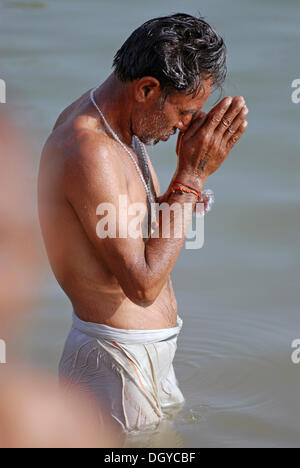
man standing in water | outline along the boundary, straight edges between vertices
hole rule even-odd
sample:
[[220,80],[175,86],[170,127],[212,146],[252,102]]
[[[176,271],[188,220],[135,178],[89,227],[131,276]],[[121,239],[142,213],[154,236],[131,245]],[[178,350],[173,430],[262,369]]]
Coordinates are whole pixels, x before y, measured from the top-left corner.
[[[138,202],[148,206],[151,201],[180,206],[190,203],[194,209],[208,176],[217,170],[246,129],[247,108],[243,97],[226,97],[206,115],[201,110],[214,87],[222,86],[226,73],[226,49],[222,39],[205,20],[183,14],[150,20],[134,31],[114,57],[114,71],[102,85],[86,93],[62,112],[45,146],[41,162],[39,184],[40,219],[50,261],[57,280],[70,299],[74,308],[73,325],[66,343],[60,365],[60,375],[66,381],[75,381],[97,396],[124,430],[128,431],[158,424],[167,407],[183,403],[184,399],[178,387],[172,364],[182,321],[177,315],[177,305],[170,278],[170,274],[182,249],[191,215],[185,222],[180,237],[161,236],[161,216],[152,227],[151,234],[146,240],[141,236],[99,236],[97,229],[101,203],[108,203],[119,211],[121,193],[127,197],[128,205]],[[144,147],[166,140],[179,129],[177,144],[178,164],[166,194],[160,194],[159,183]],[[168,220],[171,233],[175,223],[175,217],[171,215]],[[124,215],[129,223],[133,216],[130,210]],[[117,218],[117,233],[121,229]]]

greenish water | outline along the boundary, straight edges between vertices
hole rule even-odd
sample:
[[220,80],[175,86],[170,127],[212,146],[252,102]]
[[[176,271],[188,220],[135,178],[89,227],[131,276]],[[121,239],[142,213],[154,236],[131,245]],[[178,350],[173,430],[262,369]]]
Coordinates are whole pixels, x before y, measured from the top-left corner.
[[[38,151],[60,111],[86,90],[104,80],[110,72],[113,55],[132,30],[149,18],[182,10],[194,14],[200,11],[226,39],[229,55],[229,74],[224,93],[230,95],[243,94],[250,110],[248,132],[220,170],[208,181],[207,186],[215,191],[216,205],[205,221],[205,245],[200,251],[182,251],[172,276],[184,325],[175,362],[176,372],[187,404],[173,424],[147,440],[147,446],[182,447],[300,446],[300,366],[291,362],[291,341],[300,337],[299,314],[299,205],[300,197],[299,180],[300,106],[291,102],[291,82],[300,77],[299,54],[300,31],[299,24],[299,1],[255,0],[251,2],[232,0],[207,0],[200,2],[192,0],[159,2],[155,0],[148,4],[134,0],[121,1],[77,0],[49,0],[36,2],[0,1],[0,39],[1,62],[0,77],[7,82],[7,100],[20,112],[22,126],[34,131]],[[42,367],[55,371],[71,318],[71,307],[47,269],[45,283],[32,316],[27,333],[19,337],[19,342],[8,344],[18,353]],[[151,150],[153,163],[158,173],[163,190],[167,186],[176,166],[174,140]],[[38,166],[38,152],[33,156]]]

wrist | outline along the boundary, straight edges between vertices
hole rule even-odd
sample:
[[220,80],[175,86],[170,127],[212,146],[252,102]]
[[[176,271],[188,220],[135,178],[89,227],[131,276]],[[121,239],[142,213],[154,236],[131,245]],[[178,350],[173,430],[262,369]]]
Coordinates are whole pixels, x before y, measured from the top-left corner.
[[167,195],[167,199],[170,203],[170,199],[172,199],[172,204],[173,202],[173,201],[183,203],[183,204],[190,203],[195,206],[196,206],[197,201],[197,196],[195,196],[195,194],[182,191],[178,190],[170,190]]
[[194,188],[196,191],[201,192],[205,184],[207,177],[202,174],[196,173],[195,172],[180,170],[182,171],[176,171],[176,172],[172,180],[172,183],[176,182],[174,181],[179,181],[183,184],[188,186]]

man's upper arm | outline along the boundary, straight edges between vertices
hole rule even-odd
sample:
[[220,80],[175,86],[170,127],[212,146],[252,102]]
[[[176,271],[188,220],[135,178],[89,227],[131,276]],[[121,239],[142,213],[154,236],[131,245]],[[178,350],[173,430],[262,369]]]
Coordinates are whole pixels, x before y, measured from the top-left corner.
[[[116,277],[126,296],[134,302],[139,303],[147,302],[147,265],[145,259],[145,244],[141,237],[135,239],[131,237],[121,238],[100,238],[97,232],[97,225],[100,219],[97,213],[97,209],[101,203],[109,203],[116,209],[111,211],[116,226],[116,230],[118,234],[119,222],[119,194],[127,195],[126,182],[125,177],[117,161],[112,159],[117,156],[107,148],[88,142],[84,142],[77,151],[77,153],[70,156],[66,163],[64,173],[64,186],[66,197],[76,213],[90,241],[95,248],[99,260],[104,262],[109,269]],[[127,221],[130,222],[130,216]]]

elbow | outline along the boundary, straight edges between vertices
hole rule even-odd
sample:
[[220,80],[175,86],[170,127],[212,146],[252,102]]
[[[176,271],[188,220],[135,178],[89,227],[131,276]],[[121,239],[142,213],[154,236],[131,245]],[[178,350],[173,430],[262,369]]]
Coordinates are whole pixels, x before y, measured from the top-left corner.
[[158,294],[156,292],[149,288],[144,288],[138,287],[140,288],[135,288],[128,297],[132,302],[141,307],[145,308],[149,307],[156,301]]
[[139,300],[135,300],[135,304],[142,308],[147,308],[151,306],[154,302],[154,301],[145,300],[141,301]]
[[131,275],[126,277],[126,282],[123,286],[123,290],[129,300],[140,307],[147,308],[154,304],[156,300],[160,293],[159,285],[158,285],[156,280],[150,271],[145,272],[144,270],[139,269],[138,271],[134,270]]

